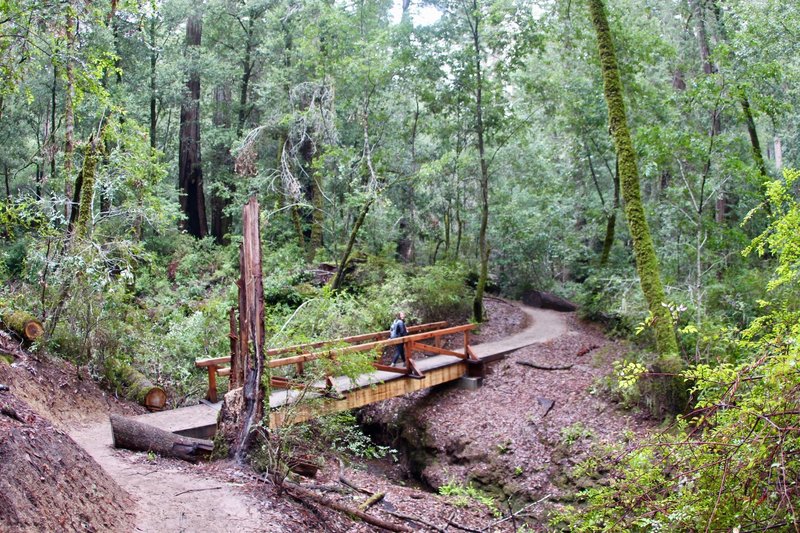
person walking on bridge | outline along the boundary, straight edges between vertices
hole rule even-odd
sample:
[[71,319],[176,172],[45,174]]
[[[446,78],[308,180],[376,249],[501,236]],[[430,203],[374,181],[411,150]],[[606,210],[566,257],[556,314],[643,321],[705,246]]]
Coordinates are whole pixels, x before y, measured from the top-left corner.
[[[390,330],[390,339],[406,336],[408,333],[405,323],[405,312],[398,312],[395,319],[391,325]],[[404,348],[404,344],[402,343],[396,345],[396,352],[391,362],[391,366],[394,366],[401,359],[404,365],[405,365],[406,360]]]

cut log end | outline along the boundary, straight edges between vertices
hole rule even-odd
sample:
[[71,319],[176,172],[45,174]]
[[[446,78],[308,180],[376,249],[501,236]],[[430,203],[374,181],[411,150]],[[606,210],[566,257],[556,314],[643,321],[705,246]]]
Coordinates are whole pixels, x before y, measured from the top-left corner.
[[159,387],[152,387],[147,393],[145,397],[144,404],[145,407],[152,411],[159,411],[164,409],[166,405],[167,396],[165,391]]
[[44,329],[42,324],[38,321],[28,321],[24,326],[24,335],[27,339],[32,341],[37,339],[44,335]]
[[8,329],[15,332],[27,341],[33,341],[43,336],[45,331],[42,323],[35,316],[23,311],[17,311],[5,309],[0,309],[0,318]]

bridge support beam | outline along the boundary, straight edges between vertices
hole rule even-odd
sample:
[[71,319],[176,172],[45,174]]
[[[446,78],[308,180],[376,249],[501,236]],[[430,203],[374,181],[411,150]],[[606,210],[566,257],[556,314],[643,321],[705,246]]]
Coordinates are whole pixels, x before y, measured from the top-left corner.
[[273,428],[303,422],[321,415],[353,409],[387,399],[400,396],[423,389],[432,387],[440,384],[458,380],[468,372],[468,363],[463,361],[447,366],[426,370],[423,377],[415,379],[403,376],[389,379],[371,386],[367,386],[346,392],[345,397],[339,400],[327,400],[322,403],[311,406],[304,404],[285,406],[270,412],[270,427]]

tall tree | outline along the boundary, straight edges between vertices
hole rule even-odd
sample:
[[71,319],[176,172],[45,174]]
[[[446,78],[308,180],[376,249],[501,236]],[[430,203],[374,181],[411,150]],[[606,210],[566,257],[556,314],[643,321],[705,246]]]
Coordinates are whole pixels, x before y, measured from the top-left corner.
[[197,58],[202,37],[202,15],[196,11],[189,16],[186,26],[186,56],[188,60],[188,78],[186,87],[187,91],[181,106],[179,142],[179,173],[180,205],[186,219],[184,225],[190,234],[199,238],[205,237],[208,233],[201,161],[200,138],[200,75]]
[[473,88],[475,121],[474,126],[479,160],[480,174],[480,224],[478,240],[479,245],[480,263],[479,276],[473,301],[473,319],[478,322],[482,322],[484,318],[483,309],[483,298],[488,278],[489,246],[487,240],[487,233],[489,214],[489,174],[485,143],[485,132],[483,106],[483,94],[484,86],[482,69],[483,65],[483,52],[481,40],[481,33],[482,15],[478,0],[472,0],[464,3],[464,10],[470,33],[472,50],[472,57],[474,64],[474,84]]
[[611,32],[602,0],[588,0],[592,21],[597,37],[601,68],[603,75],[604,91],[609,113],[609,125],[618,156],[619,176],[627,219],[633,243],[634,254],[641,285],[653,320],[657,349],[671,368],[664,370],[674,370],[680,367],[677,342],[670,313],[665,305],[665,295],[660,275],[657,257],[642,203],[638,172],[637,157],[628,127],[621,81]]

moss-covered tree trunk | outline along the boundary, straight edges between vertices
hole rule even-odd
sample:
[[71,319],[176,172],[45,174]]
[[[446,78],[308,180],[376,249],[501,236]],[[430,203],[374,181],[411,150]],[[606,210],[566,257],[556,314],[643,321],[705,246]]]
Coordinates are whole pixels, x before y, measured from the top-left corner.
[[625,213],[631,234],[637,269],[642,289],[653,317],[657,349],[662,356],[664,371],[675,371],[680,365],[676,336],[669,311],[664,305],[665,296],[656,255],[641,199],[636,155],[628,127],[622,89],[612,37],[602,0],[589,0],[592,22],[596,32],[605,93],[609,115],[609,124],[618,157],[620,183],[625,207]]
[[87,147],[82,168],[76,181],[74,206],[70,226],[74,221],[74,229],[73,233],[79,240],[85,237],[90,233],[92,218],[92,207],[94,199],[94,189],[96,170],[100,141],[91,137]]

